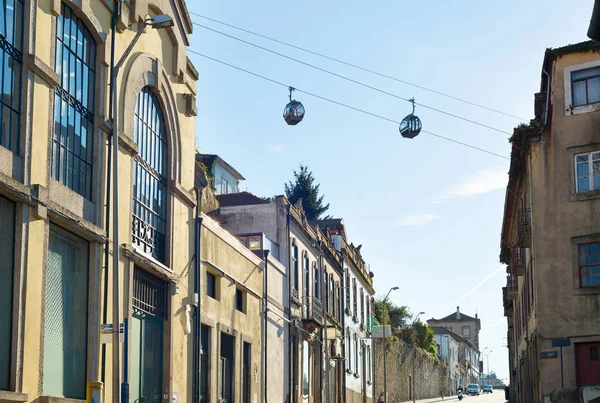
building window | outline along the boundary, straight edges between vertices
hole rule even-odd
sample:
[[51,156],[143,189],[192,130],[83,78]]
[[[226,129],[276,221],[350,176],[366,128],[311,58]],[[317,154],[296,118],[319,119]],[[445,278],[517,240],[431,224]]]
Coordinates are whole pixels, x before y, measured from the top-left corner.
[[367,330],[371,331],[371,318],[370,305],[370,301],[368,297],[366,299],[366,322]]
[[3,13],[0,17],[0,71],[2,91],[2,96],[0,100],[0,146],[7,148],[16,154],[20,154],[20,131],[22,66],[23,62],[23,20],[24,16],[22,0],[6,0],[3,5]]
[[13,294],[13,285],[15,236],[15,207],[14,203],[5,198],[0,197],[0,242],[0,277],[3,281],[0,281],[0,323],[4,324],[0,329],[0,357],[4,357],[0,362],[0,390],[9,390],[11,378],[12,328]]
[[307,341],[303,341],[302,346],[303,351],[302,366],[302,394],[303,398],[307,401],[309,396],[310,388],[310,346]]
[[463,326],[462,329],[462,336],[468,339],[469,337],[470,339],[470,327],[468,326]]
[[218,299],[217,296],[217,286],[218,280],[216,276],[212,273],[207,271],[206,274],[206,293],[208,297],[210,297],[214,299]]
[[243,342],[243,348],[242,355],[243,353],[242,362],[242,403],[251,403],[251,386],[252,382],[251,375],[251,344],[247,342]]
[[362,287],[361,286],[360,293],[360,321],[361,325],[364,325],[365,321],[365,315],[364,296],[364,291]]
[[43,342],[43,394],[59,396],[75,399],[86,399],[87,350],[87,321],[88,271],[89,263],[87,242],[59,228],[52,226],[50,230],[45,290],[45,308]]
[[240,288],[236,288],[235,295],[235,303],[236,309],[237,311],[245,313],[246,311],[246,292]]
[[229,193],[229,189],[228,182],[223,176],[221,179],[221,194],[223,194],[224,195]]
[[593,346],[591,347],[590,348],[590,360],[593,361],[598,361],[599,357],[598,351],[598,347],[594,346]]
[[351,304],[350,297],[350,276],[349,271],[350,270],[346,269],[345,278],[346,278],[345,285],[346,300],[346,304],[348,311],[350,308],[350,302]]
[[337,319],[341,321],[343,316],[342,307],[343,302],[342,289],[341,290],[339,281],[335,281],[335,287],[338,292],[337,295],[337,309],[336,316],[337,314]]
[[355,375],[359,375],[359,346],[358,335],[354,333],[354,371]]
[[572,98],[573,107],[575,107],[600,102],[600,67],[593,68],[571,72],[572,92],[573,100]]
[[210,402],[211,378],[210,370],[211,366],[211,328],[205,325],[201,325],[201,368],[200,391],[200,402]]
[[347,366],[346,368],[347,372],[352,372],[352,340],[350,327],[347,327],[346,330],[346,358]]
[[314,285],[313,290],[314,296],[316,299],[320,299],[320,285],[319,287],[320,279],[320,275],[316,262],[314,262],[313,265],[313,270],[314,276],[313,274]]
[[304,255],[303,262],[304,280],[303,284],[304,290],[304,297],[308,297],[309,295],[310,274],[309,265],[309,259],[307,254],[305,250]]
[[600,286],[600,242],[592,242],[594,243],[579,244],[579,271],[580,287]]
[[293,288],[296,292],[296,296],[297,296],[297,292],[299,289],[299,271],[298,252],[298,248],[297,246],[294,242],[292,245],[292,258],[293,280]]
[[335,317],[336,310],[335,297],[335,284],[333,274],[329,274],[329,282],[330,302],[330,316]]
[[355,321],[356,321],[358,317],[357,300],[357,289],[356,278],[353,278],[352,280],[353,300],[353,317]]
[[139,153],[135,156],[133,174],[133,192],[134,196],[132,226],[132,242],[137,249],[160,262],[165,264],[167,220],[167,164],[168,160],[166,130],[162,114],[158,100],[149,87],[144,87],[139,94],[136,105],[134,133],[134,141],[139,147]]
[[78,18],[70,8],[63,3],[61,14],[57,17],[56,56],[55,70],[59,77],[59,84],[55,90],[54,121],[54,134],[52,146],[52,177],[66,186],[88,199],[92,199],[92,173],[94,154],[94,117],[96,46],[94,39],[82,20]]
[[325,271],[324,269],[323,274],[322,281],[324,298],[325,310],[326,313],[330,313],[330,304],[328,286],[328,275],[325,267]]
[[372,366],[371,351],[371,347],[369,344],[367,347],[366,345],[367,363],[366,361],[367,369],[367,380],[370,384],[372,381]]
[[576,155],[575,158],[576,186],[577,193],[600,190],[600,151],[595,151],[590,153]]

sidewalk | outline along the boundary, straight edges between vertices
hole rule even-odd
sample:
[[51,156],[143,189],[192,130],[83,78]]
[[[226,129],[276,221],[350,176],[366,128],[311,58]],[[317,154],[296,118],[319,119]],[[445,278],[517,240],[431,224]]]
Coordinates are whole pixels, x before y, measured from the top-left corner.
[[[433,403],[451,401],[458,401],[458,399],[456,395],[451,395],[453,396],[445,396],[443,400],[441,397],[432,398],[428,399],[416,400],[416,403]],[[408,400],[410,401],[400,402],[401,403],[412,403],[412,400]]]

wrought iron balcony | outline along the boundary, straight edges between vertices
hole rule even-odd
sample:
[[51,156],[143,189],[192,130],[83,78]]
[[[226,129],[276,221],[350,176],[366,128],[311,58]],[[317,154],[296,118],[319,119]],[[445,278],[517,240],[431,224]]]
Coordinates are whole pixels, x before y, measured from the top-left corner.
[[512,274],[517,276],[521,276],[524,274],[525,264],[525,249],[518,246],[512,247],[512,265],[511,263]]
[[528,208],[522,208],[519,212],[519,235],[520,243],[523,248],[531,248],[532,240],[532,231],[531,210]]
[[504,316],[507,317],[513,314],[513,300],[508,298],[508,287],[504,287],[502,288],[503,298]]
[[517,277],[513,275],[509,275],[508,277],[507,275],[507,289],[508,299],[513,301],[517,299],[518,297],[518,284]]
[[292,289],[292,297],[296,299],[299,299],[299,294],[297,289],[293,288]]
[[313,296],[303,298],[302,315],[302,319],[305,326],[312,329],[319,327],[323,324],[323,309],[322,302],[317,298]]

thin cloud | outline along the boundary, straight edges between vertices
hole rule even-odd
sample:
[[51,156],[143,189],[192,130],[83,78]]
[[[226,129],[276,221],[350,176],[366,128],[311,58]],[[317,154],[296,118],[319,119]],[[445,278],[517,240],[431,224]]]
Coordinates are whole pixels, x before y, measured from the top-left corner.
[[398,226],[421,226],[426,224],[429,222],[439,219],[440,217],[436,215],[432,214],[416,214],[407,216],[397,219],[396,224]]
[[478,289],[484,284],[488,281],[494,276],[504,270],[502,267],[501,267],[496,270],[492,272],[478,283],[472,288],[463,295],[450,304],[444,307],[444,311],[445,310],[451,307],[456,306],[457,303],[463,300],[469,296]]
[[481,170],[476,172],[463,182],[458,184],[451,188],[445,196],[445,198],[466,197],[471,197],[475,195],[482,194],[501,189],[506,187],[508,179],[508,175],[504,169],[497,170]]
[[265,146],[267,149],[275,153],[280,154],[284,152],[285,150],[285,145],[281,144],[273,144]]

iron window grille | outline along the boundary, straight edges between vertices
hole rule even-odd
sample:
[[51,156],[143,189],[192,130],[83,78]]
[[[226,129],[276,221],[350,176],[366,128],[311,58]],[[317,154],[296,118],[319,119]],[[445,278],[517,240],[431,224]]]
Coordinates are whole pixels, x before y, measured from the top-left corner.
[[55,72],[59,75],[59,84],[55,90],[54,118],[55,122],[52,150],[52,177],[89,200],[92,196],[92,174],[94,154],[94,119],[96,44],[90,32],[83,21],[77,17],[71,9],[63,3],[61,14],[57,17],[56,54]]
[[600,242],[579,244],[578,246],[579,284],[580,287],[589,287],[600,286]]
[[531,234],[532,230],[531,219],[531,208],[521,208],[519,211],[520,215],[519,220],[519,236],[524,247],[529,245],[531,242]]
[[132,242],[135,247],[160,262],[165,264],[166,254],[167,205],[167,163],[168,159],[166,133],[163,117],[158,100],[149,87],[144,87],[138,96],[135,114],[134,140],[139,147],[139,152],[134,159],[133,186],[134,199],[132,221]]
[[167,318],[167,284],[163,281],[148,273],[143,270],[136,267],[134,271],[133,291],[132,306],[141,312],[165,319]]
[[0,118],[0,145],[18,155],[20,151],[20,127],[21,105],[21,91],[23,56],[24,5],[22,0],[5,0],[3,6],[3,13],[0,17],[0,75],[1,79]]

